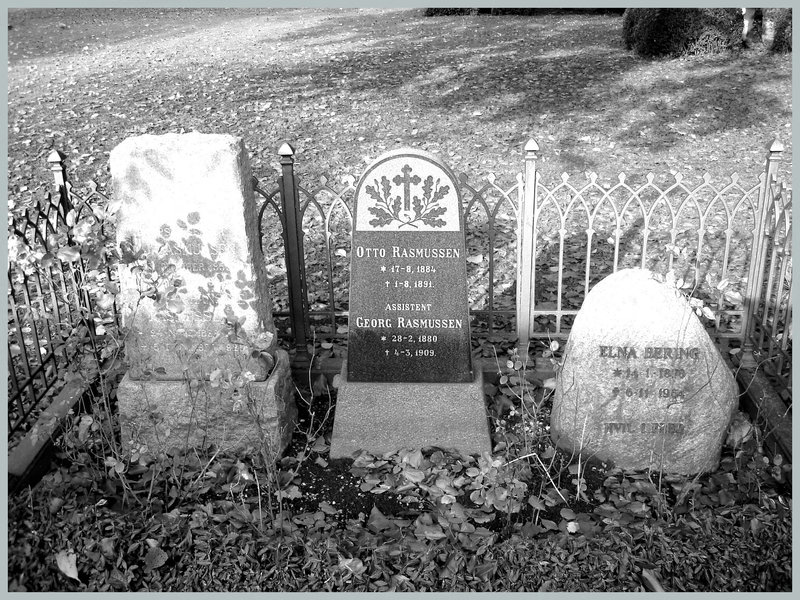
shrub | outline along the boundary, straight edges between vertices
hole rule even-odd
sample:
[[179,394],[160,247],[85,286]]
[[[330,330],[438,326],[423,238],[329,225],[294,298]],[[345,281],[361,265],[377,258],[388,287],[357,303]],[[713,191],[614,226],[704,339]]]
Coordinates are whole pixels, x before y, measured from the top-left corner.
[[712,8],[708,9],[682,8],[631,8],[626,10],[623,16],[623,41],[627,49],[632,49],[641,56],[679,56],[718,53],[731,49],[740,43],[742,23],[741,14],[737,9]]
[[789,8],[763,9],[768,12],[767,18],[771,19],[774,25],[774,37],[771,48],[774,52],[790,52],[792,48],[792,10]]
[[426,8],[424,14],[426,17],[439,16],[468,15],[477,10],[472,8]]
[[608,14],[621,14],[626,10],[622,8],[512,8],[426,8],[425,16],[475,15],[489,14],[496,15],[531,16],[543,14],[560,13]]

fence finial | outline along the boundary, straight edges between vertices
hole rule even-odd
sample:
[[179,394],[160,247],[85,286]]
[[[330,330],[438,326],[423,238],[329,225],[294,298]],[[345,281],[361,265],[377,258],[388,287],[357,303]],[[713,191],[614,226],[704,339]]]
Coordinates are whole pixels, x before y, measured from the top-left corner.
[[278,149],[278,155],[283,157],[286,156],[293,156],[295,151],[293,147],[287,142],[283,142]]
[[535,154],[540,149],[536,141],[532,138],[530,138],[524,147],[525,152],[529,154],[531,153]]
[[782,153],[785,148],[784,144],[776,137],[772,142],[767,145],[769,152],[773,154],[778,153]]
[[66,185],[66,168],[63,161],[67,157],[62,153],[54,148],[48,155],[47,160],[50,165],[50,169],[53,174],[56,187],[58,189]]

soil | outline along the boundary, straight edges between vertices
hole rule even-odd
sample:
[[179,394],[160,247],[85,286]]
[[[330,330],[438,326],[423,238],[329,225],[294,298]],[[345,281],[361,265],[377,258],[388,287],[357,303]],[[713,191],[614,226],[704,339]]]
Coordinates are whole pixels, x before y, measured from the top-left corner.
[[[327,450],[331,438],[335,412],[335,389],[330,396],[318,396],[309,403],[299,402],[298,429],[280,465],[296,469],[297,474],[292,481],[300,489],[301,497],[287,500],[287,507],[293,514],[314,513],[326,504],[339,512],[335,514],[341,522],[369,515],[374,505],[382,514],[400,517],[417,516],[425,507],[421,504],[406,503],[390,493],[376,494],[361,490],[361,479],[351,472],[353,459],[326,460]],[[320,415],[326,415],[321,429],[315,432],[317,439],[321,437],[326,443],[324,452],[309,451],[308,436],[304,434],[320,419]]]

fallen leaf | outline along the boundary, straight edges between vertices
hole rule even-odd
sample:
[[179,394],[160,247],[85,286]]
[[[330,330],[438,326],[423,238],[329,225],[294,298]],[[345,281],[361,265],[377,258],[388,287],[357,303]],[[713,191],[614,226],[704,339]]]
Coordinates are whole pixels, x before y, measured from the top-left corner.
[[56,556],[56,560],[59,570],[67,576],[80,582],[76,564],[76,556],[74,552],[61,551]]

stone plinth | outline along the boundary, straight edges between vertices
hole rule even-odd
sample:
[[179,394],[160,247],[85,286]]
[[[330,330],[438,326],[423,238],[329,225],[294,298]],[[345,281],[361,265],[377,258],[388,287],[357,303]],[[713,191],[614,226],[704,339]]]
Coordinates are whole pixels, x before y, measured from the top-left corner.
[[718,462],[727,427],[738,404],[738,387],[725,361],[688,303],[676,289],[653,279],[649,270],[626,269],[609,276],[594,287],[587,296],[574,322],[564,353],[563,366],[557,375],[557,385],[551,419],[552,435],[558,446],[629,469],[651,469],[667,472],[690,474],[714,469]]
[[127,373],[118,387],[120,425],[125,439],[147,444],[150,449],[162,449],[212,446],[227,449],[259,450],[263,440],[267,440],[276,453],[281,453],[290,442],[297,415],[288,354],[283,349],[277,349],[275,366],[268,380],[250,382],[234,396],[220,387],[212,387],[208,381],[197,381],[191,385],[183,381],[135,380]]
[[484,400],[482,371],[478,370],[473,381],[468,383],[415,383],[361,382],[348,381],[346,363],[342,369],[340,386],[338,390],[334,425],[330,451],[330,458],[348,458],[362,449],[376,455],[396,452],[404,448],[415,449],[430,447],[454,449],[466,455],[492,452]]

